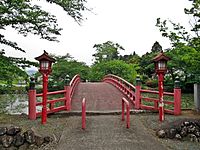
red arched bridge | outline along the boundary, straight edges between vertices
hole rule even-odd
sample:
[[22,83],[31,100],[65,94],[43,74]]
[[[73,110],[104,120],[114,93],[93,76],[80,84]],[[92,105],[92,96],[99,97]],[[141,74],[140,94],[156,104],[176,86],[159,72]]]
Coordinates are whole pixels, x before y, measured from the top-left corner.
[[[96,82],[92,83],[88,82],[81,82],[81,79],[79,75],[76,75],[71,81],[69,85],[64,87],[64,90],[52,92],[48,92],[47,94],[49,98],[47,102],[48,106],[48,110],[47,113],[52,113],[63,110],[68,110],[66,111],[74,110],[76,111],[81,110],[81,102],[84,97],[87,103],[86,107],[88,111],[98,111],[117,110],[121,110],[121,100],[124,96],[131,104],[131,109],[139,109],[158,110],[158,91],[147,90],[141,89],[141,86],[139,84],[135,86],[123,79],[117,76],[113,75],[107,75],[103,78],[102,82]],[[173,93],[164,92],[164,102],[165,106],[168,105],[165,110],[166,113],[177,115],[181,114],[181,91],[179,88],[175,88]],[[37,95],[36,90],[29,90],[29,114],[33,112],[33,116],[30,116],[30,118],[39,116],[41,113],[40,111],[36,111],[38,106],[42,106],[42,102],[39,101],[39,98],[42,97],[42,93],[38,94]],[[51,95],[57,95],[61,98],[50,99]]]
[[[159,101],[158,96],[159,92],[155,91],[142,89],[139,83],[135,86],[123,79],[115,75],[110,75],[105,76],[101,82],[93,82],[95,83],[87,82],[81,82],[81,78],[79,75],[75,75],[68,86],[65,86],[63,90],[52,92],[47,93],[48,97],[47,104],[47,114],[54,113],[60,111],[81,111],[83,106],[88,111],[99,111],[122,110],[122,98],[126,99],[130,104],[130,109],[158,110]],[[164,112],[176,115],[178,115],[181,113],[181,88],[175,88],[173,93],[164,92],[164,105],[165,103]],[[29,118],[34,119],[41,115],[41,109],[36,109],[42,106],[42,102],[40,100],[43,93],[37,94],[35,89],[31,89],[29,92]],[[84,99],[86,105],[82,105],[82,100]],[[53,99],[50,97],[59,97]]]

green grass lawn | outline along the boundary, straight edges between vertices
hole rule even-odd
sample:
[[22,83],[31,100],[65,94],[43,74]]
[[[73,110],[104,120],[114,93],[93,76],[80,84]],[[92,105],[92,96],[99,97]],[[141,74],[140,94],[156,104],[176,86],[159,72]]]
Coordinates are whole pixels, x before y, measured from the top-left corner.
[[[181,98],[181,109],[194,109],[194,98],[193,93],[182,93]],[[143,93],[142,96],[147,97],[154,98],[158,99],[158,95],[153,94]],[[150,102],[142,100],[142,104],[144,104],[150,106],[154,106],[154,102]],[[171,96],[164,96],[164,100],[170,101],[174,101],[173,97]],[[165,108],[169,109],[173,109],[173,106],[171,105],[167,105],[166,103]]]

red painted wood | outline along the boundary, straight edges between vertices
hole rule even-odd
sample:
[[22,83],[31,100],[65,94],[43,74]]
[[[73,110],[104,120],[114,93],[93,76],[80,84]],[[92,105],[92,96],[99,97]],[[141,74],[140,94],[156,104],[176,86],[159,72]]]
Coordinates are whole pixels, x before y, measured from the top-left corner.
[[180,115],[181,113],[181,89],[175,88],[174,91],[174,114],[176,115]]
[[[57,107],[52,110],[47,110],[47,114],[49,114],[61,111],[65,110],[67,108],[64,106],[59,106],[61,107]],[[36,113],[37,117],[40,116],[41,116],[42,112],[38,112]]]
[[29,111],[28,116],[30,120],[35,120],[36,118],[36,90],[29,90],[28,94],[29,98]]
[[174,110],[164,109],[164,112],[170,114],[174,114]]
[[82,129],[85,130],[86,126],[86,103],[85,98],[83,98],[82,103]]
[[154,102],[158,102],[159,100],[155,98],[143,97],[141,97],[142,100],[147,101]]
[[47,95],[48,87],[47,89],[48,85],[48,75],[47,74],[43,74],[43,90],[42,103],[43,107],[42,105],[42,118],[41,122],[42,124],[46,124],[47,118]]
[[[59,90],[61,91],[48,92],[47,91],[47,95],[52,95],[65,93],[67,91],[65,90]],[[43,96],[43,93],[39,93],[41,94],[36,94],[37,97],[39,97]]]
[[152,110],[159,110],[154,108],[156,107],[152,106],[149,106],[141,104],[140,108],[141,106],[141,109]]
[[126,127],[129,128],[130,128],[130,106],[128,100],[127,100],[124,98],[122,98],[122,121],[124,121],[124,106],[126,103]]

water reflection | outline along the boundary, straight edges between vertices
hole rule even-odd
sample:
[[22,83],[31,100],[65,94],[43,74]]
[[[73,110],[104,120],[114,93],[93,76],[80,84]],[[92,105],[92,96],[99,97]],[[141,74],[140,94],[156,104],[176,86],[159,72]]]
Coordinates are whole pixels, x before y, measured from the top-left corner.
[[20,114],[23,113],[28,114],[28,98],[27,94],[2,94],[4,95],[0,95],[0,113],[16,114]]

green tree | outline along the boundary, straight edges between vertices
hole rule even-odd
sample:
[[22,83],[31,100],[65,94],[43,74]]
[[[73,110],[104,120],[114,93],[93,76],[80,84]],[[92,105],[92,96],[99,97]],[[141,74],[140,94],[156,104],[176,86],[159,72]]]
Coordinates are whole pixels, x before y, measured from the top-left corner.
[[[32,4],[36,0],[0,0],[0,31],[6,30],[6,27],[11,27],[15,29],[20,34],[26,37],[29,33],[40,36],[43,40],[44,39],[51,41],[57,41],[57,36],[60,35],[60,31],[62,30],[58,25],[56,17],[52,14],[44,10],[36,4]],[[89,9],[85,8],[86,0],[46,0],[47,3],[55,4],[60,7],[62,7],[66,14],[72,17],[77,23],[81,23],[83,19],[82,12]],[[6,57],[7,62],[9,62],[10,66],[6,65],[1,66],[0,76],[6,80],[7,74],[4,74],[4,70],[9,72],[15,74],[16,70],[14,69],[20,69],[15,66],[23,68],[27,67],[31,65],[37,66],[38,64],[29,61],[24,58]],[[19,47],[16,42],[10,40],[5,38],[4,34],[0,33],[0,44],[9,46],[15,49],[24,52],[26,51],[23,48]],[[2,54],[1,57],[6,58]],[[2,62],[3,65],[4,58]],[[14,66],[16,67],[9,67]]]
[[[17,33],[27,36],[29,32],[30,33],[37,35],[39,35],[42,39],[46,39],[50,41],[57,41],[56,36],[60,34],[61,28],[58,27],[57,20],[55,16],[44,10],[39,6],[37,5],[33,5],[31,2],[35,0],[1,0],[0,3],[0,30],[5,30],[6,27],[9,26],[13,28],[19,32]],[[50,3],[55,4],[63,8],[63,10],[77,22],[80,23],[83,19],[82,12],[89,9],[85,8],[86,0],[46,0],[46,2]],[[19,47],[16,43],[5,38],[4,34],[0,34],[0,43],[3,44],[10,46],[17,50],[24,51],[22,52],[26,51]]]
[[151,51],[152,52],[158,52],[162,51],[162,47],[159,43],[159,42],[156,41],[153,45]]
[[132,54],[128,55],[123,55],[125,56],[120,55],[120,60],[122,60],[126,62],[126,63],[133,64],[138,64],[139,66],[140,60],[141,59],[139,55],[135,53],[135,50]]
[[52,74],[51,74],[49,83],[50,87],[54,87],[55,86],[60,89],[63,89],[63,87],[65,83],[66,76],[68,75],[70,80],[74,77],[74,75],[78,74],[80,75],[82,80],[84,81],[89,79],[89,75],[90,69],[85,63],[76,61],[77,60],[72,59],[72,57],[68,54],[64,55],[66,56],[57,56],[53,58],[56,58],[56,62],[53,66],[52,68],[53,70]]
[[147,76],[149,78],[153,77],[152,76],[155,72],[154,65],[152,61],[153,58],[161,51],[162,51],[162,47],[159,43],[159,42],[156,41],[153,45],[151,49],[151,52],[148,52],[141,57],[140,64],[140,74]]
[[110,41],[107,41],[107,42],[100,44],[96,44],[92,47],[96,49],[96,53],[94,54],[93,55],[95,59],[95,63],[99,63],[105,61],[109,61],[114,59],[118,59],[119,58],[118,54],[119,56],[119,51],[122,50],[124,50],[124,48],[117,43],[114,43]]
[[113,74],[121,77],[131,82],[133,82],[137,74],[138,66],[139,65],[129,64],[128,64],[121,60],[113,60],[109,61],[104,61],[100,63],[95,64],[91,67],[90,78],[91,81],[101,81],[105,75],[109,74]]
[[13,82],[19,80],[17,79],[23,78],[25,81],[28,77],[28,76],[24,70],[20,69],[17,65],[18,64],[16,64],[11,61],[13,60],[8,57],[7,58],[4,54],[6,53],[4,51],[0,51],[0,83],[5,85],[5,87],[10,88],[13,86]]
[[[196,68],[200,68],[200,39],[199,35],[200,27],[200,0],[196,0],[192,2],[192,7],[189,9],[184,9],[186,15],[192,16],[189,22],[191,26],[191,31],[188,32],[181,24],[172,22],[171,20],[166,21],[168,20],[161,21],[160,17],[157,19],[157,23],[156,25],[159,29],[162,35],[163,36],[169,38],[172,44],[172,49],[168,49],[168,54],[172,59],[170,63],[169,61],[169,71],[172,76],[173,81],[175,77],[175,75],[177,75],[181,76],[185,84],[188,82],[193,82],[200,81],[199,78],[200,73],[199,69],[194,69]],[[170,26],[172,26],[172,30],[170,30]]]

